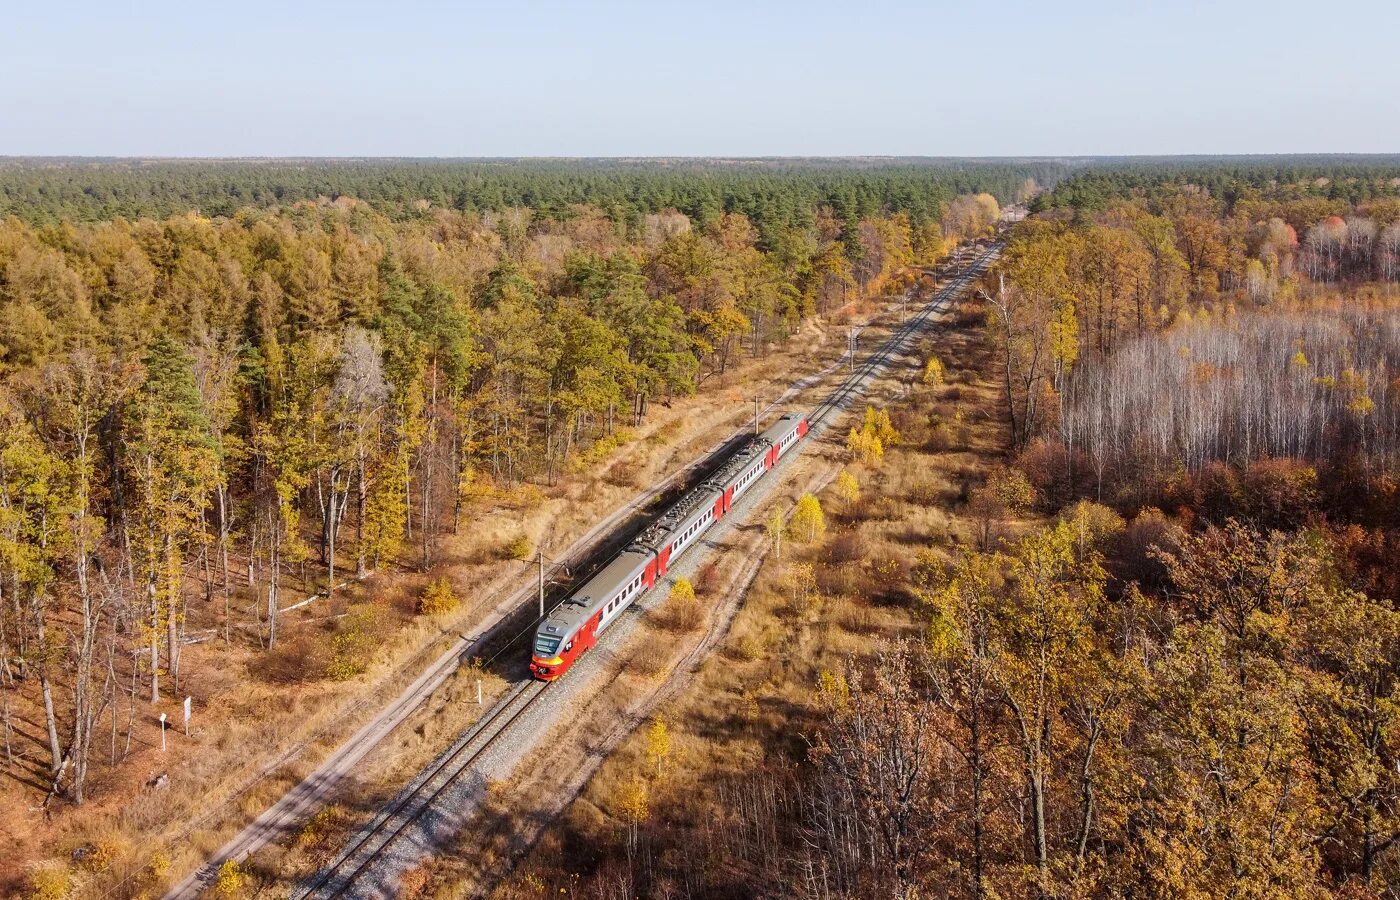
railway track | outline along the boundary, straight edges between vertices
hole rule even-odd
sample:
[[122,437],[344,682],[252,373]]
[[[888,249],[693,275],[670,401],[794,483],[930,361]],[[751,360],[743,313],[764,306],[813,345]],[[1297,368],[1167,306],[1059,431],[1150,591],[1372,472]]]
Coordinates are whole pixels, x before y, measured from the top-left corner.
[[293,900],[329,899],[344,896],[362,875],[369,873],[395,841],[432,809],[435,801],[471,769],[473,765],[511,725],[544,697],[552,684],[531,679],[514,684],[488,714],[476,723],[423,773],[382,813],[361,830],[353,841],[303,889],[292,893]]
[[808,421],[814,426],[821,424],[834,410],[842,409],[877,368],[885,364],[893,354],[902,349],[909,335],[920,329],[931,315],[943,309],[950,300],[957,296],[977,277],[982,274],[999,253],[1000,245],[993,245],[950,281],[911,318],[894,331],[874,352],[867,356],[835,390],[813,410]]
[[[540,701],[554,683],[530,679],[514,683],[492,709],[397,796],[390,806],[356,834],[349,845],[305,885],[292,893],[292,900],[326,900],[346,896],[361,877],[373,873],[375,865],[400,838],[434,809],[434,802],[473,769],[473,765],[531,708]],[[917,313],[893,331],[873,352],[860,362],[840,385],[814,409],[809,419],[814,428],[823,424],[834,411],[844,409],[870,378],[898,352],[902,350],[909,336],[922,329],[927,320],[961,293],[995,259],[999,248],[994,245],[944,286]],[[703,640],[691,654],[695,654],[707,644]],[[506,647],[516,644],[520,635],[515,635]]]

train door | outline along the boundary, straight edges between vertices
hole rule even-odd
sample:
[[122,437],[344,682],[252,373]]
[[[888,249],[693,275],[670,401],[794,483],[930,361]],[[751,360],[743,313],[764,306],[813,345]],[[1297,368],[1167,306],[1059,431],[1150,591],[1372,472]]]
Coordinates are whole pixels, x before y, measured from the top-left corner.
[[597,629],[601,619],[602,609],[598,610],[585,624],[579,631],[575,640],[581,644],[576,650],[581,653],[595,645],[597,638]]

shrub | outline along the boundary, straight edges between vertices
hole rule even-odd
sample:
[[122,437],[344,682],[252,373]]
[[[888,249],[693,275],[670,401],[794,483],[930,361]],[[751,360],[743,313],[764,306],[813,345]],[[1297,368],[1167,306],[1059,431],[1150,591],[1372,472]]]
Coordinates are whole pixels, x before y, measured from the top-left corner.
[[604,479],[607,483],[621,487],[634,487],[639,486],[639,468],[635,461],[628,459],[620,459],[612,464],[608,469]]
[[909,490],[909,501],[922,506],[934,506],[945,501],[945,490],[932,481],[922,480],[913,484]]
[[345,681],[365,671],[379,645],[381,619],[379,607],[368,603],[352,604],[338,624],[337,631],[330,641],[330,657],[326,667],[326,675],[335,681]]
[[1070,525],[1075,536],[1077,547],[1077,555],[1082,559],[1089,550],[1102,551],[1110,541],[1118,537],[1125,530],[1125,523],[1122,517],[1111,508],[1086,500],[1082,500],[1061,513],[1060,519]]
[[1024,473],[1019,468],[999,466],[990,473],[984,483],[970,492],[969,511],[979,524],[979,539],[982,550],[990,550],[994,531],[993,523],[1014,518],[1030,510],[1036,501],[1037,492]]
[[545,498],[543,493],[537,485],[526,483],[522,483],[511,490],[502,492],[501,496],[503,504],[511,508],[519,510],[536,508],[542,504]]
[[1201,513],[1211,522],[1222,523],[1227,519],[1241,514],[1245,499],[1235,468],[1226,463],[1212,462],[1205,465],[1196,480],[1199,487]]
[[222,897],[232,897],[241,894],[249,880],[249,876],[237,862],[231,859],[226,861],[219,867],[215,887],[215,894]]
[[1319,497],[1317,488],[1318,478],[1316,470],[1310,466],[1290,459],[1272,459],[1255,462],[1246,469],[1243,480],[1250,514],[1261,526],[1269,528],[1292,528],[1302,524],[1316,507]]
[[83,870],[96,873],[108,870],[129,849],[125,841],[117,837],[105,837],[85,845],[73,854]]
[[533,543],[526,535],[520,534],[508,541],[503,548],[506,558],[513,560],[524,560],[533,555],[534,551]]
[[973,503],[980,501],[993,505],[1004,515],[1016,516],[1025,514],[1033,507],[1037,499],[1036,490],[1024,473],[1018,468],[1001,466],[991,472],[982,486],[973,491]]
[[262,681],[277,684],[296,684],[319,678],[325,673],[327,645],[314,634],[294,634],[288,639],[280,640],[274,649],[256,658],[247,665],[250,676]]
[[1168,548],[1174,543],[1176,529],[1161,511],[1153,507],[1147,507],[1140,512],[1126,528],[1119,538],[1119,555],[1122,559],[1120,575],[1126,580],[1135,580],[1145,585],[1155,586],[1166,584],[1166,570],[1156,555],[1156,551]]
[[590,447],[574,456],[567,465],[568,471],[574,474],[582,473],[606,460],[621,448],[634,440],[635,434],[629,429],[624,428],[598,438]]
[[931,421],[927,444],[928,449],[935,452],[944,452],[957,447],[956,436],[954,430],[949,423],[940,416],[934,415]]
[[1053,508],[1069,502],[1075,492],[1068,473],[1077,468],[1083,473],[1091,471],[1086,462],[1073,458],[1062,442],[1036,438],[1016,459],[1016,467],[1024,472],[1030,484],[1045,498],[1048,505]]
[[865,539],[856,531],[847,531],[834,538],[827,549],[827,560],[829,564],[836,565],[861,562],[867,556],[868,550]]
[[763,642],[752,635],[745,635],[733,641],[729,649],[734,658],[743,661],[751,661],[760,657],[763,652]]
[[687,579],[677,578],[673,584],[667,600],[657,612],[659,624],[668,630],[676,632],[689,632],[698,627],[703,620],[703,613],[693,586]]
[[456,610],[460,604],[460,600],[447,577],[441,577],[431,582],[424,590],[418,601],[418,612],[423,615],[440,615]]
[[696,592],[693,586],[689,580],[684,578],[676,578],[668,595],[669,599],[668,602],[692,602],[696,600]]
[[312,847],[317,846],[328,839],[339,818],[339,808],[335,806],[326,806],[316,813],[304,824],[297,837],[297,845],[304,847]]
[[47,866],[34,870],[30,875],[28,897],[32,900],[62,900],[68,896],[72,889],[71,878],[67,869],[60,866]]
[[642,649],[631,656],[628,660],[626,666],[627,671],[641,678],[651,679],[659,675],[663,667],[663,661],[660,654],[649,649]]
[[401,876],[398,885],[397,896],[405,900],[413,900],[424,895],[430,884],[431,878],[425,863],[410,869]]
[[167,852],[163,850],[158,850],[152,854],[145,870],[151,879],[157,881],[164,877],[169,870],[171,865],[171,861]]
[[716,562],[711,561],[703,566],[698,573],[695,584],[696,592],[705,593],[712,592],[718,584],[720,576],[720,571]]

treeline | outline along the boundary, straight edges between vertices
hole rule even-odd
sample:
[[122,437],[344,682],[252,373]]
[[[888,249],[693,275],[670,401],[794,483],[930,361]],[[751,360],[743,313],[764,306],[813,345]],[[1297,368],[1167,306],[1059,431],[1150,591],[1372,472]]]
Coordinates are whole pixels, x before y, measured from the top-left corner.
[[1146,200],[1186,189],[1201,190],[1231,208],[1238,202],[1266,198],[1285,200],[1316,198],[1355,204],[1378,198],[1400,196],[1400,155],[1300,155],[1294,156],[1186,157],[1099,159],[1092,165],[1079,169],[1032,202],[1033,213],[1062,208],[1085,211],[1101,210],[1126,198]]
[[430,216],[434,208],[479,213],[524,207],[542,218],[569,220],[581,204],[602,210],[630,241],[640,239],[646,215],[674,208],[704,227],[729,212],[746,215],[758,229],[764,249],[775,250],[786,229],[812,226],[818,205],[826,205],[852,220],[900,212],[908,214],[916,227],[940,217],[941,206],[961,194],[989,192],[1004,204],[1028,197],[1036,185],[1051,186],[1068,170],[1065,164],[1047,160],[532,160],[315,160],[213,161],[63,160],[33,159],[0,163],[0,216],[13,215],[35,224],[106,221],[117,218],[165,218],[193,211],[206,216],[230,216],[244,207],[269,208],[325,198],[354,197],[396,220]]
[[[781,251],[765,251],[750,219],[730,212],[701,225],[673,209],[646,216],[635,241],[599,210],[577,209],[565,220],[540,219],[520,208],[482,216],[444,210],[398,222],[359,202],[303,204],[281,211],[243,210],[227,220],[194,216],[35,227],[12,218],[0,223],[0,681],[8,762],[30,754],[16,721],[41,721],[46,762],[36,771],[57,793],[82,802],[98,717],[109,716],[110,763],[116,764],[121,704],[129,742],[138,685],[153,704],[178,681],[190,615],[223,639],[275,648],[287,584],[333,586],[347,571],[362,575],[398,561],[429,568],[444,534],[459,527],[474,504],[526,499],[581,460],[581,449],[619,447],[653,401],[689,393],[726,371],[740,352],[761,354],[812,315],[835,311],[861,292],[897,286],[911,261],[938,259],[966,221],[985,228],[994,200],[949,205],[947,218],[916,228],[904,212],[847,220],[825,205],[809,211],[811,225],[785,232]],[[364,660],[332,659],[327,675],[353,677]],[[331,656],[356,643],[331,639]]]

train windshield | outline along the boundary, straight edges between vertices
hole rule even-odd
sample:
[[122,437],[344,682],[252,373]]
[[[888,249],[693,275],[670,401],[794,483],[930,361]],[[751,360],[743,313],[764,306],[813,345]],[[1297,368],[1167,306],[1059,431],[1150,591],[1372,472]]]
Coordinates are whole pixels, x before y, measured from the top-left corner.
[[545,656],[553,656],[561,643],[561,639],[547,636],[537,636],[535,644],[535,650],[538,655]]

